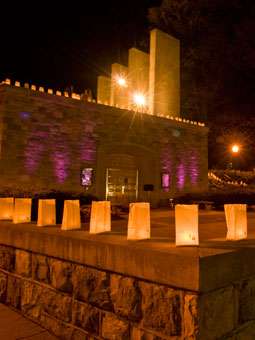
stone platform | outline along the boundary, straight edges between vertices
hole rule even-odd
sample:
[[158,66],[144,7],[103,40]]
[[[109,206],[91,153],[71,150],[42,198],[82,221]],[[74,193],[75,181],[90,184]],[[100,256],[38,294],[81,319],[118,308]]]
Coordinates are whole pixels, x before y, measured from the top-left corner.
[[[153,236],[151,240],[135,242],[126,240],[125,231],[115,226],[113,233],[101,235],[89,235],[86,224],[82,230],[61,231],[60,226],[39,228],[33,223],[15,225],[10,222],[0,222],[0,301],[17,309],[57,336],[64,339],[141,339],[207,339],[227,340],[255,339],[255,220],[250,218],[248,225],[248,239],[240,242],[228,242],[222,237],[212,239],[202,238],[200,247],[176,247],[173,238]],[[224,222],[220,221],[217,227],[224,230]],[[208,228],[213,225],[207,223]]]

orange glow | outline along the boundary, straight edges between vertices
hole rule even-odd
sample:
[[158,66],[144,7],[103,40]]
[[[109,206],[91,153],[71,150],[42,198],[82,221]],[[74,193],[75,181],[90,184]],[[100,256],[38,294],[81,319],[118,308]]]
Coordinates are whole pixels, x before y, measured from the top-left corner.
[[65,200],[64,203],[64,208],[62,221],[61,230],[68,230],[75,229],[79,229],[81,228],[80,209],[80,205],[79,200]]
[[96,234],[106,232],[110,232],[111,230],[111,202],[109,201],[101,201],[95,202],[97,201],[92,201],[91,213],[90,220],[90,226],[89,233],[92,234]]
[[239,147],[237,145],[233,145],[235,146],[232,146],[232,150],[235,154],[236,153],[239,151]]
[[225,204],[224,207],[225,214],[227,227],[227,234],[226,239],[229,240],[238,240],[247,238],[247,208],[246,204]]
[[55,199],[39,199],[38,204],[38,213],[37,226],[40,227],[47,225],[56,224],[56,216]]
[[176,241],[176,246],[182,246],[195,245],[193,246],[199,245],[198,224],[198,205],[175,205],[175,219]]
[[135,240],[150,239],[150,234],[151,230],[150,223],[150,203],[146,202],[140,202],[138,203],[130,203],[129,206],[128,228],[127,237],[128,240]]
[[146,102],[145,96],[141,93],[140,93],[137,92],[133,94],[133,96],[134,102],[135,102],[137,106],[145,106]]
[[116,78],[117,82],[120,86],[127,87],[127,84],[125,79],[121,76],[117,76]]
[[28,198],[19,198],[15,199],[13,218],[13,223],[19,223],[30,222],[31,220],[31,209],[32,199]]
[[13,209],[14,199],[9,197],[10,198],[0,198],[0,220],[12,219],[13,215]]

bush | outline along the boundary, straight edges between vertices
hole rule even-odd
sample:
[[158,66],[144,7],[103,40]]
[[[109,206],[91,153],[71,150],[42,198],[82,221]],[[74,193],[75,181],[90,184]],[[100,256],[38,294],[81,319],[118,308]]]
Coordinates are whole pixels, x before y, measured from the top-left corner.
[[206,192],[196,193],[192,193],[188,194],[178,197],[174,200],[175,204],[189,204],[193,201],[209,201],[214,202],[215,208],[222,208],[226,204],[246,204],[249,206],[255,205],[255,189],[250,188],[246,187],[230,187],[232,188],[216,189],[212,189]]

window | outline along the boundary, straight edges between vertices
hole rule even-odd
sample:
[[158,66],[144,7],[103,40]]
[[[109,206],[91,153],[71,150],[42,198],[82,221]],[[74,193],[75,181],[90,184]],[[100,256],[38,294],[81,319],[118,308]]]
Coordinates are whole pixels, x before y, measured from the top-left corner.
[[93,169],[94,168],[84,168],[83,170],[82,168],[81,181],[81,185],[84,186],[90,186],[92,185]]

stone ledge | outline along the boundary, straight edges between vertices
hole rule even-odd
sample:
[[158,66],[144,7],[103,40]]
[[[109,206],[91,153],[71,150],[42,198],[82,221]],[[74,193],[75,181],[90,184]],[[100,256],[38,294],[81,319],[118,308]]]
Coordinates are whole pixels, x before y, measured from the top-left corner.
[[247,278],[255,274],[255,241],[251,240],[237,243],[215,240],[203,242],[199,247],[175,247],[174,240],[153,238],[147,241],[127,241],[126,236],[120,233],[114,233],[99,235],[90,235],[86,230],[61,231],[60,226],[39,228],[34,223],[22,224],[0,221],[0,244],[60,259],[101,269],[166,285],[203,293],[230,284],[234,281]]

